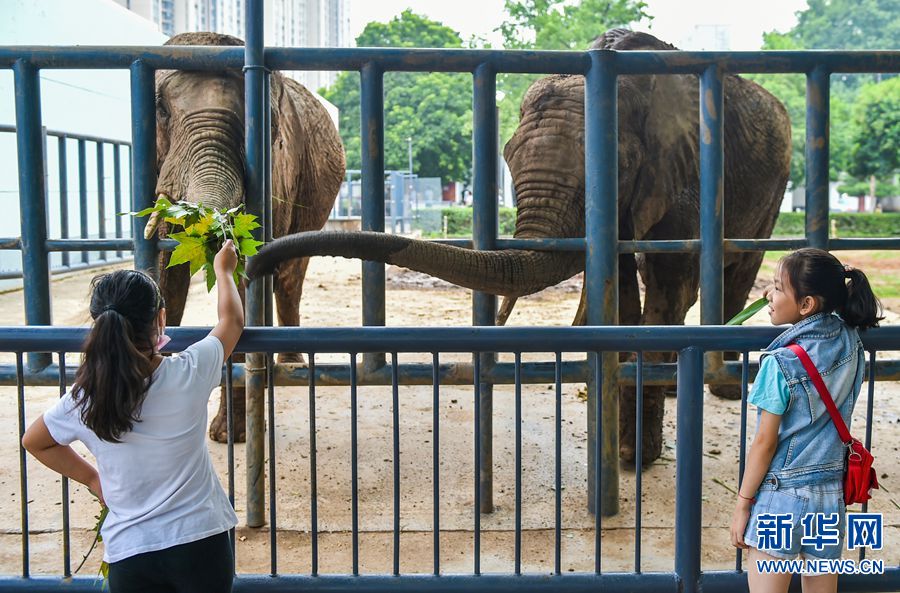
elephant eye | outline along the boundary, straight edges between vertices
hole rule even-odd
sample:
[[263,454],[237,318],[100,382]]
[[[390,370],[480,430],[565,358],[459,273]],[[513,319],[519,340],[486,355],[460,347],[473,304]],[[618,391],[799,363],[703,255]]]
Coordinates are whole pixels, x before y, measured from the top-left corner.
[[165,106],[163,101],[161,97],[157,97],[156,104],[157,117],[160,119],[167,120],[169,117],[169,111]]

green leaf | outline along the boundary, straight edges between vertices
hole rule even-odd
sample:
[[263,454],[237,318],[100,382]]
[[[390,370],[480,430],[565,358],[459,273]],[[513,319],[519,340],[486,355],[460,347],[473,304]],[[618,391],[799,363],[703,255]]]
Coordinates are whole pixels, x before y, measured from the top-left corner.
[[736,315],[725,324],[727,325],[742,325],[743,323],[768,305],[768,300],[764,296],[752,303],[747,307]]
[[185,233],[174,233],[169,236],[180,243],[172,253],[168,267],[172,267],[184,263],[190,263],[191,271],[191,275],[195,274],[206,261],[206,247],[204,239],[199,237],[190,236]]
[[233,233],[235,238],[242,238],[240,237],[252,238],[251,231],[261,226],[256,220],[256,216],[249,214],[239,214],[234,216],[233,227]]
[[207,287],[207,291],[210,292],[215,285],[216,281],[216,276],[212,264],[208,263],[204,263],[202,267],[205,273],[205,278]]
[[238,254],[245,257],[255,255],[258,247],[264,244],[264,242],[255,240],[251,238],[243,238],[239,240],[238,249]]

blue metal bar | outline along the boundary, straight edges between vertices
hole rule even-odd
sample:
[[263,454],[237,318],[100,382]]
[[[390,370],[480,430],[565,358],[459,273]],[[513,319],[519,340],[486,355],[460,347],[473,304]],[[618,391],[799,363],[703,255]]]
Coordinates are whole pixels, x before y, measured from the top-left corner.
[[[366,63],[375,62],[385,70],[410,71],[472,72],[481,63],[490,64],[496,71],[522,73],[548,73],[581,74],[589,67],[586,52],[468,50],[388,48],[270,48],[265,51],[267,67],[283,70],[360,70]],[[895,50],[855,51],[807,51],[706,52],[628,51],[618,68],[621,74],[700,74],[711,62],[718,62],[731,73],[784,72],[806,72],[821,63],[833,72],[877,72],[892,73],[900,71],[900,53]],[[0,68],[9,68],[18,59],[26,59],[42,69],[81,69],[126,68],[135,60],[141,60],[156,69],[206,70],[237,69],[243,66],[243,52],[231,47],[152,46],[121,48],[82,46],[16,46],[0,48]]]
[[[572,352],[619,351],[626,342],[633,351],[676,351],[690,347],[713,351],[725,348],[732,351],[763,350],[780,332],[779,328],[764,326],[601,326],[597,327],[491,327],[315,328],[280,327],[244,329],[235,352],[257,351],[262,352],[314,351],[318,353],[377,352],[431,352],[434,348],[434,335],[441,331],[441,353],[502,352]],[[88,330],[80,327],[0,326],[0,352],[66,351],[80,352]],[[860,337],[866,350],[896,350],[900,339],[900,324],[863,331]],[[172,339],[166,350],[176,352],[202,339],[210,332],[208,327],[174,327],[166,330]],[[547,384],[552,380],[552,363],[547,363],[550,374],[535,382]],[[653,365],[670,371],[675,376],[675,365]],[[48,385],[56,385],[55,374]],[[644,386],[652,384],[645,376]],[[523,364],[523,382],[526,376]]]
[[[69,485],[69,479],[65,476],[61,476],[61,493],[63,550],[63,577],[71,577],[71,552],[70,529]],[[65,353],[60,351],[58,354],[59,366],[59,389],[60,397],[64,396],[67,390],[67,379]]]
[[274,355],[270,353],[266,355],[266,384],[267,388],[268,458],[269,504],[270,569],[270,576],[278,576],[277,563],[277,539],[276,472],[276,451],[275,434],[276,430],[275,415],[275,404]]
[[701,236],[700,273],[701,324],[722,324],[724,285],[723,275],[724,203],[724,90],[723,71],[715,64],[704,69],[700,82],[700,221]]
[[[82,139],[77,142],[78,148],[78,163],[79,185],[79,218],[80,236],[82,240],[87,240],[89,236],[89,228],[87,206],[88,199],[87,186],[86,144]],[[82,253],[82,264],[89,264],[89,252],[85,249]]]
[[[14,73],[18,168],[19,198],[23,280],[25,299],[25,316],[27,325],[51,325],[51,319],[49,255],[46,248],[47,232],[46,194],[43,139],[40,104],[40,87],[38,70],[32,64],[19,60],[13,66]],[[29,354],[28,361],[29,370],[35,371],[52,363],[49,354]]]
[[806,239],[724,239],[724,250],[727,252],[785,250],[793,250],[805,247],[809,244]]
[[[497,177],[497,156],[498,152],[496,98],[496,73],[489,64],[481,64],[475,70],[473,81],[474,90],[473,103],[473,141],[474,151],[473,174],[473,246],[479,250],[494,250],[498,228]],[[481,460],[481,512],[493,512],[493,466],[492,431],[493,385],[485,382],[481,387],[481,407],[479,431]],[[496,322],[497,300],[496,295],[473,291],[473,326],[493,326]],[[490,370],[496,359],[493,353],[480,354],[484,370]]]
[[22,540],[22,578],[28,578],[30,573],[29,562],[30,558],[29,547],[28,489],[26,452],[21,443],[25,430],[25,392],[23,358],[22,353],[16,353],[17,389],[18,448],[19,456],[20,490],[20,505]]
[[[746,455],[747,421],[747,403],[749,376],[749,352],[745,351],[742,354],[741,400],[740,419],[739,471],[738,480],[738,491],[739,491],[745,469]],[[736,549],[736,571],[742,571],[742,549]]]
[[[235,507],[235,472],[234,449],[234,427],[233,404],[233,357],[230,355],[226,361],[225,380],[226,414],[227,446],[228,486],[228,498],[233,510]],[[236,558],[235,528],[229,529],[229,535],[231,546],[233,559]]]
[[432,448],[433,480],[433,572],[434,576],[440,576],[440,453],[439,447],[440,427],[440,404],[439,353],[432,353],[433,387]]
[[[96,143],[96,163],[97,185],[97,205],[98,227],[98,238],[102,240],[106,238],[106,215],[105,192],[104,143]],[[100,251],[98,255],[101,260],[107,260],[107,255],[105,251]]]
[[703,403],[703,351],[696,347],[688,347],[679,351],[678,362],[676,450],[675,545],[675,570],[680,592],[687,593],[699,592],[701,571],[700,561],[702,485]]
[[308,397],[309,405],[309,448],[310,470],[310,530],[311,552],[311,576],[318,576],[318,554],[317,481],[316,410],[316,372],[315,353],[309,352],[308,357],[308,363],[310,371],[310,376]]
[[[60,236],[66,240],[69,236],[68,205],[68,172],[66,142],[66,137],[58,137],[58,160],[59,194],[60,226]],[[68,253],[63,253],[61,259],[63,267],[70,265],[70,257]]]
[[642,516],[641,512],[642,506],[642,447],[643,425],[643,352],[638,351],[637,356],[636,384],[635,447],[635,534],[634,569],[636,573],[641,573],[641,560]]
[[[264,47],[263,26],[263,0],[247,0],[245,5],[246,33],[244,74],[245,86],[245,97],[246,211],[260,219],[265,219],[265,180],[267,164],[265,160],[265,111],[268,100],[264,86],[266,71],[263,56]],[[260,353],[248,353],[247,360],[250,371],[246,376],[246,436],[247,526],[258,527],[265,523],[265,453],[264,376],[265,357]],[[250,282],[245,291],[246,299],[246,326],[262,326],[265,321],[265,279],[258,279]],[[253,230],[254,239],[264,241],[264,232],[262,227]]]
[[397,353],[393,352],[391,358],[392,416],[393,456],[393,567],[392,575],[400,576],[400,519],[401,503],[400,480],[400,428],[399,405],[399,362]]
[[829,106],[830,72],[824,67],[820,65],[812,69],[807,75],[806,147],[806,236],[810,246],[827,250],[829,246],[829,214],[828,191],[829,169]]
[[[272,195],[272,164],[271,151],[272,147],[271,132],[271,73],[267,72],[264,78],[264,95],[266,99],[263,112],[264,116],[264,138],[263,142],[265,154],[264,197],[264,214],[262,221],[264,240],[267,244],[273,240]],[[266,274],[265,279],[264,296],[265,300],[264,307],[264,325],[269,326],[274,326],[274,314],[273,299],[274,279],[272,274]]]
[[[115,139],[74,133],[59,130],[45,129],[44,132],[47,136],[51,136],[60,139],[66,139],[77,140],[81,139],[90,142],[102,142],[115,145],[124,146],[130,146],[130,143],[121,141]],[[0,133],[16,133],[16,125],[0,124]],[[63,48],[56,47],[56,51],[61,51]]]
[[900,238],[892,237],[894,238],[860,238],[830,239],[828,246],[830,251],[841,250],[880,250],[885,249],[896,250],[900,250]]
[[521,561],[522,501],[522,442],[521,428],[522,422],[521,358],[521,352],[515,352],[515,387],[515,433],[515,494],[514,561],[514,575],[521,575]]
[[[588,326],[615,325],[618,320],[618,260],[617,251],[618,229],[618,154],[616,53],[604,50],[590,51],[591,67],[585,78],[585,223],[587,247],[585,265],[586,315]],[[607,399],[603,404],[604,416],[595,416],[594,411],[600,409],[600,405],[588,400],[588,506],[591,511],[611,515],[618,514],[618,455],[618,386],[616,382],[617,355],[605,352],[601,357],[606,384],[594,389],[588,388],[589,398],[596,394]],[[600,507],[595,507],[592,489],[599,483],[602,491],[599,497]],[[600,431],[606,440],[598,447],[593,445]],[[592,474],[599,468],[602,480]],[[595,458],[594,453],[599,450],[600,455]]]
[[[118,215],[123,212],[122,204],[121,169],[120,146],[116,144],[112,144],[113,158],[113,173],[114,211],[115,238],[123,238],[122,217]],[[116,258],[123,258],[123,250],[119,248],[116,252]]]
[[561,375],[562,359],[561,352],[557,351],[555,355],[554,376],[555,392],[555,496],[554,523],[555,527],[554,542],[554,575],[561,575],[561,547],[562,515],[562,423],[562,379]]
[[481,370],[481,356],[473,356],[473,378],[474,404],[473,408],[474,412],[474,480],[473,506],[474,514],[474,564],[473,573],[477,576],[481,575],[480,565],[481,555],[481,496],[482,492],[481,483],[481,446],[482,442],[480,430],[481,422]]
[[[593,494],[594,534],[595,538],[594,545],[594,571],[597,575],[601,574],[602,550],[602,486],[601,482],[602,470],[598,471],[594,466],[593,479],[594,486]],[[594,352],[588,354],[589,358],[593,360],[593,368],[597,370],[593,383],[588,383],[588,406],[593,409],[595,418],[602,418],[603,406],[602,388],[605,370],[600,361],[600,353]],[[604,433],[606,428],[601,421],[596,425],[598,431],[593,442],[594,461],[599,465],[602,455],[602,446]],[[589,463],[589,482],[590,478],[590,461]]]
[[358,433],[357,410],[356,354],[352,352],[350,356],[351,372],[350,399],[351,427],[351,503],[352,525],[352,574],[357,577],[359,573],[359,542],[358,499]]
[[[131,85],[131,128],[132,132],[131,171],[131,211],[139,211],[153,205],[156,182],[156,121],[155,98],[155,74],[153,69],[144,62],[136,61],[130,65]],[[134,269],[145,271],[155,278],[159,277],[159,256],[156,233],[149,239],[144,239],[144,228],[147,220],[132,217],[131,224],[134,247]]]
[[[362,194],[361,231],[385,231],[384,153],[383,70],[375,63],[367,63],[361,67],[361,143],[362,174],[361,188]],[[383,263],[362,261],[361,277],[363,299],[362,308],[362,320],[364,326],[384,326],[386,318],[385,309],[385,267]],[[385,366],[384,355],[364,355],[363,362],[364,368],[368,371]]]
[[[871,451],[872,433],[874,402],[874,387],[877,371],[875,363],[876,357],[876,352],[872,349],[869,353],[868,378],[868,390],[866,420],[865,445],[866,449]],[[859,560],[865,559],[865,547],[861,547],[859,551]],[[868,501],[862,504],[862,513],[868,512]]]

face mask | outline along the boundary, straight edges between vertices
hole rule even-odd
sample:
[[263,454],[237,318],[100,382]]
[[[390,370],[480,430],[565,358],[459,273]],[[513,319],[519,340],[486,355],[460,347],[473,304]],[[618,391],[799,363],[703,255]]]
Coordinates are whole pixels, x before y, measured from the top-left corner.
[[162,351],[162,350],[172,339],[164,333],[161,332],[165,330],[163,328],[158,336],[158,340],[156,346],[156,352]]

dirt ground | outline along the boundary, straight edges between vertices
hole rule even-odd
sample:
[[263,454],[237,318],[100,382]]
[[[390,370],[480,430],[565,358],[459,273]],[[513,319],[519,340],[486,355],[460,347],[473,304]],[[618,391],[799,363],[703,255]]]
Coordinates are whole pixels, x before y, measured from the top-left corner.
[[[440,432],[440,571],[465,574],[473,569],[473,416],[471,387],[441,387]],[[311,564],[310,537],[308,389],[277,388],[276,421],[276,483],[278,572],[309,573]],[[359,432],[360,570],[364,573],[389,573],[392,565],[392,441],[390,388],[359,387]],[[319,573],[350,573],[351,562],[349,387],[317,389]],[[401,386],[401,572],[430,574],[433,568],[431,387]],[[523,572],[546,573],[553,569],[553,485],[554,393],[550,385],[527,385],[523,387]],[[704,410],[702,569],[733,569],[736,551],[728,544],[728,528],[736,486],[741,404],[706,394]],[[593,570],[593,517],[586,511],[586,407],[578,393],[584,385],[563,386],[563,512],[562,571]],[[511,386],[497,386],[494,401],[495,513],[482,516],[482,571],[512,572],[514,556],[514,400]],[[900,384],[876,383],[873,448],[882,487],[868,510],[884,513],[886,543],[882,551],[867,554],[894,566],[900,558],[900,461]],[[675,400],[667,400],[664,455],[642,474],[642,571],[673,570],[674,549]],[[391,326],[463,326],[471,324],[471,292],[404,270],[388,268],[387,324]],[[301,310],[303,326],[361,326],[360,263],[336,258],[314,258],[310,265]],[[0,574],[22,574],[22,539],[16,389],[0,389]],[[27,462],[31,573],[60,574],[63,568],[60,478],[31,459]],[[602,563],[604,571],[634,570],[635,472],[623,467],[620,480],[621,513],[602,522]],[[519,301],[509,325],[569,325],[577,307],[581,281],[575,279]],[[53,320],[56,325],[86,325],[88,283],[96,270],[56,277],[53,283]],[[75,566],[90,545],[97,504],[82,486],[73,483],[69,494],[72,528],[71,555]],[[238,528],[237,563],[238,573],[269,573],[269,529]],[[215,320],[215,304],[198,275],[191,287],[186,325],[209,326]],[[58,388],[26,388],[25,418],[30,423],[59,396]],[[898,274],[900,256],[875,262],[866,253],[845,253],[841,259],[874,273]],[[24,316],[21,290],[0,295],[0,325],[22,325]],[[244,520],[244,449],[236,445],[236,512]],[[226,446],[208,444],[223,484],[227,484]],[[864,390],[852,430],[862,436],[867,397]],[[900,323],[900,302],[889,300],[886,324]],[[97,550],[81,573],[94,574],[101,557]],[[751,298],[759,296],[767,278],[761,277]],[[551,360],[553,355],[528,355],[525,360]],[[689,314],[688,323],[699,323],[697,306]],[[216,412],[216,394],[209,404],[210,418]],[[334,356],[319,356],[317,362],[337,361]],[[0,362],[14,362],[12,356],[0,353]],[[431,359],[412,355],[400,361]],[[760,314],[751,324],[767,323]],[[900,358],[896,351],[882,357]]]

